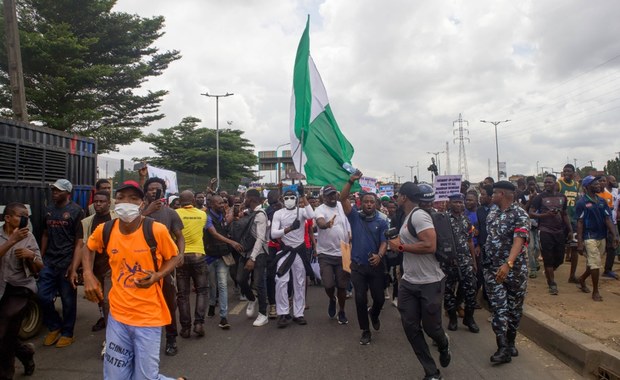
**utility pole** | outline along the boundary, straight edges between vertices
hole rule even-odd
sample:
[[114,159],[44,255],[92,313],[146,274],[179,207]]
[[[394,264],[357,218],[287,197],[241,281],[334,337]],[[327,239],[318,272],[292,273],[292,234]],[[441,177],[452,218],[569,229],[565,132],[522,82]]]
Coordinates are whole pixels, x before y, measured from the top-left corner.
[[437,170],[440,176],[441,174],[440,163],[439,158],[439,154],[442,154],[446,152],[444,151],[440,151],[436,152],[427,152],[427,153],[435,156],[435,161],[437,166]]
[[12,100],[12,108],[15,119],[28,123],[28,115],[26,106],[25,89],[23,77],[23,71],[18,28],[17,22],[15,0],[4,0],[4,7],[5,29],[7,45],[9,78],[10,82],[10,89]]
[[497,125],[504,122],[508,122],[512,120],[506,119],[508,120],[498,121],[492,121],[480,120],[480,122],[485,123],[489,123],[494,125],[495,133],[496,150],[497,170],[497,179],[499,180],[500,177],[499,162],[498,139],[497,134]]
[[577,167],[577,161],[579,161],[575,158],[573,159],[574,163],[575,171]]
[[446,174],[450,174],[451,172],[450,156],[449,149],[449,143],[450,142],[446,141],[446,151],[445,149],[446,155]]
[[462,119],[462,115],[463,114],[459,113],[459,118],[453,122],[453,128],[458,122],[458,128],[455,130],[453,130],[453,135],[458,133],[458,137],[453,139],[453,142],[459,141],[459,157],[458,172],[462,175],[464,179],[468,179],[468,170],[466,154],[465,149],[465,140],[470,143],[470,139],[468,137],[464,137],[464,132],[468,132],[466,133],[469,134],[469,130],[467,128],[463,128],[463,123],[469,125],[468,121]]
[[208,97],[212,97],[216,98],[216,169],[217,187],[218,191],[220,187],[220,176],[219,153],[219,97],[226,97],[234,95],[233,93],[229,93],[218,95],[210,94],[207,92],[201,95]]
[[414,168],[418,168],[418,178],[419,176],[419,161],[417,165],[406,165],[404,166],[410,168],[411,172],[411,176],[410,179],[412,183],[413,181],[413,170]]
[[593,160],[587,160],[589,161],[586,161],[590,163],[590,167],[594,168],[593,164]]

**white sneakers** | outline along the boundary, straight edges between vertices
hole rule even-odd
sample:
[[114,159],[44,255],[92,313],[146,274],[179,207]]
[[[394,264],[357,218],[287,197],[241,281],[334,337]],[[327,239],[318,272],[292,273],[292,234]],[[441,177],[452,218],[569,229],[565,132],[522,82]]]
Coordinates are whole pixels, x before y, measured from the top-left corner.
[[249,318],[253,318],[256,314],[257,299],[253,301],[248,301],[246,312],[247,317]]
[[253,323],[254,328],[255,327],[258,327],[266,325],[268,322],[268,318],[266,315],[259,313],[258,312],[258,316],[256,319]]

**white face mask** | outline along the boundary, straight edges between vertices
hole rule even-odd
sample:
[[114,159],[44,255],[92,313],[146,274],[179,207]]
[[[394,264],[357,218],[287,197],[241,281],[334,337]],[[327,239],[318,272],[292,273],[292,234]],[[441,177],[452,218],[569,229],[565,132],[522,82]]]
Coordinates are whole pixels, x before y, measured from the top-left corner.
[[134,221],[138,217],[140,216],[140,206],[132,203],[121,203],[115,205],[115,211],[120,219],[121,220],[126,223],[130,223]]
[[284,199],[284,204],[285,208],[290,210],[295,208],[297,204],[297,198],[293,196],[285,196]]

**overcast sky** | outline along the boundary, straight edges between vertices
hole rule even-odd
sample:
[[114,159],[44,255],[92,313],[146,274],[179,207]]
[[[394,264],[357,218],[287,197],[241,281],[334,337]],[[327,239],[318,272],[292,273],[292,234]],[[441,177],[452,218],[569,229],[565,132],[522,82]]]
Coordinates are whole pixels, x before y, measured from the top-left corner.
[[[294,58],[307,15],[311,15],[310,50],[325,85],[335,117],[356,151],[352,163],[367,175],[380,178],[396,174],[409,180],[410,169],[404,166],[419,163],[421,180],[431,180],[426,168],[430,163],[429,151],[445,151],[449,142],[451,174],[458,173],[459,145],[453,142],[453,123],[461,113],[468,124],[470,142],[465,143],[470,181],[478,181],[490,174],[496,178],[494,127],[479,120],[512,120],[498,126],[500,161],[506,161],[508,174],[534,174],[537,164],[559,171],[567,161],[584,167],[590,159],[599,170],[620,148],[620,14],[619,0],[576,1],[572,0],[527,1],[502,0],[450,1],[293,0],[229,1],[183,0],[119,0],[115,10],[145,16],[162,15],[166,18],[165,35],[155,43],[161,50],[179,49],[183,58],[173,63],[164,74],[149,81],[144,88],[169,90],[161,109],[166,116],[144,132],[178,124],[184,116],[201,117],[204,127],[215,128],[215,100],[199,95],[205,92],[220,94],[232,91],[234,96],[220,100],[220,128],[230,121],[253,142],[257,150],[271,150],[288,141],[289,113]],[[137,142],[111,155],[126,158],[151,155],[148,144]],[[446,154],[439,154],[442,172],[447,171]]]

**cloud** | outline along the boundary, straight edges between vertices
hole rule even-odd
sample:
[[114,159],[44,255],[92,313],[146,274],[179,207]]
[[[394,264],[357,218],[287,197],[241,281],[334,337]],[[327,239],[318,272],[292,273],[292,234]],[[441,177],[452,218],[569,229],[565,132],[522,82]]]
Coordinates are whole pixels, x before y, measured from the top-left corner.
[[[405,0],[377,3],[369,0],[277,1],[210,2],[191,0],[173,3],[160,0],[119,0],[115,9],[145,16],[162,15],[166,18],[165,34],[156,44],[162,49],[179,49],[184,57],[173,64],[163,75],[148,82],[146,88],[170,90],[161,107],[167,118],[151,126],[148,131],[177,124],[186,115],[202,118],[204,127],[215,127],[215,101],[199,94],[234,92],[234,96],[220,100],[220,128],[231,119],[235,128],[242,129],[259,150],[270,150],[287,141],[294,56],[307,14],[311,14],[311,53],[326,86],[332,109],[343,131],[355,147],[354,164],[372,176],[409,175],[408,165],[420,163],[422,179],[428,180],[429,151],[444,151],[448,141],[452,173],[457,170],[458,144],[454,144],[453,123],[461,112],[468,123],[470,143],[465,143],[470,179],[479,180],[490,174],[495,175],[495,139],[493,126],[478,121],[512,119],[498,127],[500,161],[506,161],[509,174],[533,174],[538,166],[560,167],[577,157],[579,166],[589,159],[600,169],[620,144],[620,89],[620,39],[620,26],[615,19],[620,12],[620,3],[610,0],[585,3],[572,0],[512,2],[508,0],[496,1],[413,2]],[[148,145],[138,142],[122,149],[118,157],[148,156]],[[447,169],[446,156],[440,155],[442,168]]]

